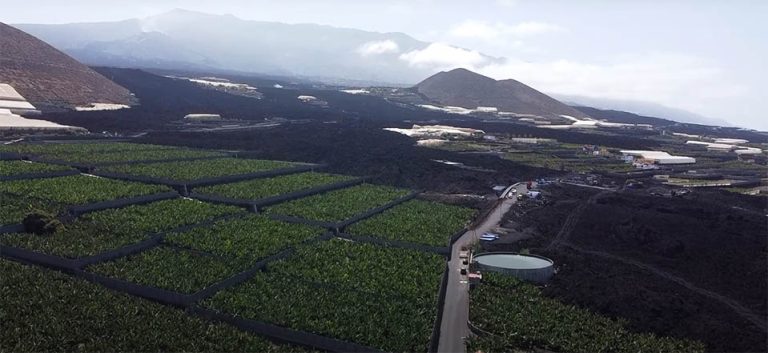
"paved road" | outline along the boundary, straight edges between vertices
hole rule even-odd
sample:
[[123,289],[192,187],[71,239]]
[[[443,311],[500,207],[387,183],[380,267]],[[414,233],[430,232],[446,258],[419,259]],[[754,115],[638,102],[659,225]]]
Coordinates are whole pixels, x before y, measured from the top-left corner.
[[[469,285],[466,276],[460,275],[461,260],[458,255],[462,246],[468,246],[475,241],[484,233],[489,231],[498,226],[503,216],[515,202],[516,198],[502,200],[496,207],[478,227],[468,231],[455,242],[452,248],[451,260],[448,265],[449,271],[444,309],[441,325],[438,351],[454,353],[459,352],[465,352],[464,338],[470,334],[467,324],[469,312]],[[516,187],[519,192],[526,192],[526,185],[520,185]]]

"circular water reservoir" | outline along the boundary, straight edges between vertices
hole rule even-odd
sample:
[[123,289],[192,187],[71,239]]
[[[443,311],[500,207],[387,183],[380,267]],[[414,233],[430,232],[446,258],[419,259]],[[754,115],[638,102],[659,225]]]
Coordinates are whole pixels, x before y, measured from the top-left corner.
[[508,252],[495,252],[491,253],[482,253],[474,256],[474,260],[480,269],[483,270],[508,274],[523,280],[539,283],[543,283],[549,280],[554,273],[554,264],[552,260],[544,257],[533,255],[525,255]]

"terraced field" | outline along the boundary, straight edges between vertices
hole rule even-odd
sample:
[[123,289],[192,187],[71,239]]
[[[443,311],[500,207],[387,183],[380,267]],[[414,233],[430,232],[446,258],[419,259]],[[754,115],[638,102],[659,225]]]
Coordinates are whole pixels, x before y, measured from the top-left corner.
[[316,187],[355,179],[353,177],[323,173],[313,172],[308,172],[274,177],[223,184],[194,189],[199,193],[220,196],[237,199],[252,200],[256,200],[308,189]]
[[445,262],[440,256],[409,250],[394,249],[340,240],[330,240],[314,246],[303,247],[292,257],[270,264],[268,272],[259,274],[243,284],[221,292],[204,304],[217,311],[329,336],[388,351],[399,352],[411,352],[426,351],[435,318],[438,287]]
[[57,214],[65,208],[65,206],[57,203],[44,200],[34,199],[22,196],[4,193],[0,193],[0,198],[2,201],[0,204],[0,225],[7,225],[20,223],[28,213],[35,211],[41,211],[50,214]]
[[27,214],[34,211],[40,211],[54,215],[65,210],[69,206],[79,205],[122,198],[140,196],[170,191],[172,190],[164,186],[152,185],[114,180],[82,175],[75,175],[62,177],[5,181],[0,182],[0,195],[2,199],[0,203],[0,225],[19,224]]
[[165,239],[167,243],[195,250],[209,253],[229,260],[247,266],[265,257],[273,255],[286,248],[320,235],[324,230],[313,227],[276,221],[260,215],[250,215],[243,218],[221,221],[216,223],[209,227],[201,227],[192,229],[185,232],[168,234]]
[[71,167],[56,165],[41,163],[37,163],[26,161],[0,161],[0,176],[10,176],[24,174],[46,173],[73,170]]
[[304,351],[297,347],[276,344],[228,325],[208,322],[188,315],[182,310],[175,309],[125,294],[121,294],[84,280],[71,277],[56,271],[20,264],[0,258],[0,312],[3,318],[3,328],[0,332],[0,345],[5,350],[14,352],[93,351],[164,351],[168,350],[224,352],[235,351],[266,352],[295,352]]
[[4,193],[23,196],[29,198],[44,200],[70,205],[76,205],[117,199],[121,198],[139,196],[170,191],[169,187],[122,181],[83,175],[61,177],[0,182],[0,193]]
[[222,152],[166,148],[157,150],[139,150],[127,152],[122,152],[118,151],[112,152],[78,152],[46,153],[40,154],[39,157],[45,160],[55,160],[67,162],[86,164],[113,163],[133,161],[157,161],[177,159],[213,157],[224,157],[228,155]]
[[228,158],[191,161],[163,162],[142,164],[120,165],[103,168],[104,171],[139,176],[168,179],[178,181],[192,181],[205,178],[209,178],[252,173],[294,167],[295,163],[280,161]]
[[179,147],[147,144],[140,144],[121,142],[92,142],[90,143],[54,143],[24,144],[24,143],[0,145],[0,152],[7,152],[25,155],[54,154],[81,153],[130,152],[149,150],[177,149]]
[[[0,331],[0,346],[16,351],[61,350],[181,350],[203,351],[252,350],[261,352],[296,351],[296,347],[277,344],[229,326],[204,321],[193,311],[183,312],[112,291],[75,277],[85,277],[102,284],[106,277],[187,296],[225,283],[223,290],[199,302],[182,306],[200,306],[235,319],[259,321],[387,351],[427,351],[437,315],[438,293],[446,259],[436,254],[337,239],[327,229],[275,220],[274,213],[324,221],[342,221],[409,195],[411,191],[382,185],[361,184],[270,206],[267,214],[248,214],[244,208],[210,203],[187,198],[176,198],[86,213],[64,223],[50,234],[16,233],[0,235],[0,250],[14,248],[12,255],[0,251],[1,256],[73,270],[73,277],[0,259],[0,273],[4,275],[0,292],[0,316],[19,315],[2,322],[14,331]],[[172,191],[168,187],[80,174],[72,176],[0,182],[0,225],[18,223],[33,210],[57,214],[69,206]],[[0,148],[75,162],[93,163],[216,156],[218,152],[182,150],[178,148],[120,143],[25,145]],[[288,168],[301,165],[289,162],[228,158],[115,165],[98,170],[183,181]],[[314,172],[291,174],[195,188],[195,192],[245,200],[258,200],[350,180],[354,177]],[[413,202],[373,220],[362,229],[382,228],[373,235],[384,237],[403,232],[402,240],[412,240],[426,212],[446,219],[429,232],[430,239],[447,239],[454,228],[464,226],[461,217],[472,213],[459,208],[420,201]],[[67,170],[57,166],[47,169],[39,163],[16,161],[0,163],[4,174]],[[60,266],[27,258],[15,248],[66,259],[79,259]],[[258,271],[238,285],[225,281],[247,270]],[[138,244],[129,255],[113,251]],[[313,344],[296,337],[296,344]]]
[[136,243],[146,239],[151,234],[172,229],[180,226],[193,224],[225,215],[243,212],[243,210],[235,207],[209,204],[187,199],[172,199],[152,203],[145,205],[136,205],[118,209],[110,209],[87,214],[49,235],[40,235],[24,233],[6,234],[0,237],[0,244],[32,250],[42,253],[69,258],[76,258],[90,256]]
[[316,195],[284,203],[266,209],[268,213],[299,217],[311,220],[334,222],[342,221],[374,208],[382,206],[401,197],[407,196],[410,192],[407,190],[386,186],[367,184],[357,186]]
[[475,210],[467,208],[420,200],[411,200],[349,227],[346,232],[353,235],[374,236],[386,239],[440,247],[447,246],[452,235],[465,227],[475,214]]

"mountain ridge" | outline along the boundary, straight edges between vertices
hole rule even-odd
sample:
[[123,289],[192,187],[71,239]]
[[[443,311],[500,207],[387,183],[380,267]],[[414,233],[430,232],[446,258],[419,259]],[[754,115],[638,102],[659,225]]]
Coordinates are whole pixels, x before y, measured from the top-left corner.
[[501,111],[519,114],[530,114],[554,118],[564,115],[585,119],[590,116],[561,102],[533,88],[513,79],[498,80],[461,68],[452,70],[439,72],[416,84],[413,88],[417,93],[431,101],[444,105],[458,106],[472,109],[478,107],[494,107]]
[[52,111],[64,109],[72,109],[76,106],[98,103],[131,104],[134,100],[129,91],[38,38],[6,24],[0,22],[0,83],[8,83],[37,108],[43,111]]
[[[294,24],[240,19],[233,15],[215,15],[178,9],[161,14],[143,18],[109,22],[58,24],[16,24],[18,28],[37,36],[59,49],[82,61],[95,66],[123,66],[166,69],[176,69],[180,63],[185,68],[219,69],[267,74],[290,75],[301,77],[325,77],[372,82],[415,83],[414,78],[427,76],[433,72],[429,68],[411,65],[400,57],[404,54],[427,48],[431,43],[418,40],[400,32],[384,33],[306,23]],[[148,32],[159,32],[165,36],[167,45],[178,49],[176,53],[165,50],[152,50],[152,42],[140,49],[135,39]],[[484,55],[489,61],[499,59]],[[193,52],[200,56],[189,56]]]

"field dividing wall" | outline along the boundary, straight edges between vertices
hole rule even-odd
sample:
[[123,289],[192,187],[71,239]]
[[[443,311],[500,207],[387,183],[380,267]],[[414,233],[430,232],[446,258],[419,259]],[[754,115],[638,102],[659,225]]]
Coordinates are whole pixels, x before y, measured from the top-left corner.
[[76,217],[88,213],[108,209],[120,208],[128,206],[146,204],[157,201],[171,199],[179,197],[177,192],[170,191],[168,192],[160,193],[141,196],[117,199],[69,207],[66,210],[67,213]]
[[189,181],[181,181],[164,178],[159,178],[147,176],[133,175],[122,173],[105,172],[96,170],[91,174],[107,178],[129,181],[141,182],[151,184],[157,184],[169,186],[175,189],[182,195],[187,196],[190,189],[197,187],[221,184],[260,178],[276,176],[311,171],[324,167],[324,165],[302,165],[297,167],[283,168],[263,171],[250,173],[200,179]]
[[68,176],[80,174],[80,171],[76,170],[65,170],[63,171],[50,172],[38,173],[28,173],[12,175],[4,176],[0,176],[0,181],[7,181],[22,180],[35,179]]
[[0,225],[0,234],[9,233],[16,233],[24,231],[25,228],[24,228],[23,224],[8,224],[6,225]]
[[363,213],[357,215],[349,219],[336,224],[336,227],[339,232],[343,232],[344,228],[352,224],[368,218],[373,216],[393,207],[405,202],[413,199],[417,197],[420,192],[415,191],[405,196],[392,201],[384,205],[374,208]]
[[193,191],[189,193],[189,197],[205,201],[242,207],[245,207],[254,212],[258,212],[260,208],[270,206],[278,203],[290,201],[309,196],[361,184],[370,178],[367,177],[329,184],[306,189],[256,200],[231,198],[217,195],[197,193]]
[[375,236],[359,235],[353,235],[345,233],[338,233],[337,237],[349,240],[389,247],[398,248],[409,249],[433,253],[448,257],[450,255],[451,247],[436,247],[427,245],[387,239],[379,238]]
[[434,323],[432,335],[430,341],[430,345],[428,350],[430,353],[434,353],[438,352],[438,348],[440,339],[441,331],[441,326],[443,317],[445,302],[447,288],[448,278],[449,273],[450,269],[448,265],[446,265],[441,280],[437,303],[437,313],[435,323]]
[[332,352],[381,352],[381,351],[365,346],[319,335],[278,326],[258,321],[240,318],[224,314],[211,310],[195,306],[190,309],[191,312],[201,317],[211,321],[222,322],[230,324],[243,330],[267,337],[275,341],[307,347],[311,349]]
[[16,153],[10,152],[0,152],[0,161],[20,160],[23,160],[22,155]]

